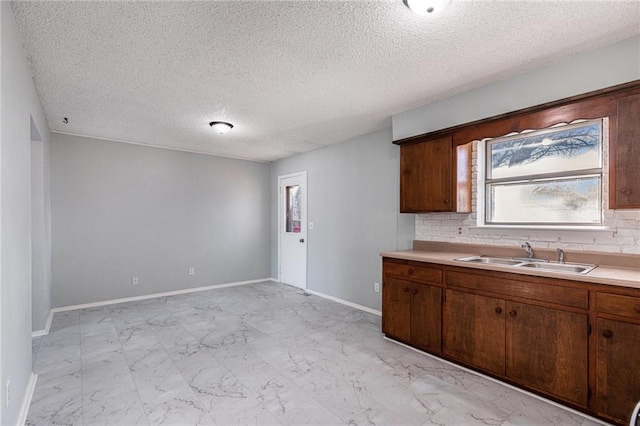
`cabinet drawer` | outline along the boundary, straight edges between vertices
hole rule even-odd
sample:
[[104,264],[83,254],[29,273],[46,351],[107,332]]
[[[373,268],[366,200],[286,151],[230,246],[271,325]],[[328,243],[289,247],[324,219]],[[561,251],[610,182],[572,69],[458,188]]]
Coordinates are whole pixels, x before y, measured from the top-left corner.
[[588,308],[588,291],[583,289],[565,287],[557,285],[535,283],[513,279],[499,278],[489,275],[474,274],[455,271],[447,271],[446,280],[446,285],[496,293],[503,297],[506,296],[514,296],[586,309]]
[[598,312],[613,314],[633,318],[640,319],[640,298],[625,296],[602,293],[597,293],[596,300],[596,304]]
[[413,280],[430,282],[431,283],[441,283],[443,274],[441,269],[421,266],[416,266],[409,264],[402,264],[386,262],[384,264],[384,274]]

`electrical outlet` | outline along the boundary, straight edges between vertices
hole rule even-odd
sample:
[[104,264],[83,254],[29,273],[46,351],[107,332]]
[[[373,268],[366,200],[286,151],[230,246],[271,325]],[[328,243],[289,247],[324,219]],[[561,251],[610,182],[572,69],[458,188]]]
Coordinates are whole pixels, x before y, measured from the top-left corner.
[[8,408],[10,403],[10,381],[9,379],[6,383],[5,390],[5,408]]
[[137,277],[132,277],[131,280],[131,285],[133,285],[134,286],[139,284],[139,278]]
[[194,267],[190,267],[189,270],[189,275],[195,275],[195,269]]
[[375,282],[374,285],[374,290],[375,292],[379,292],[380,290],[380,284],[377,282]]

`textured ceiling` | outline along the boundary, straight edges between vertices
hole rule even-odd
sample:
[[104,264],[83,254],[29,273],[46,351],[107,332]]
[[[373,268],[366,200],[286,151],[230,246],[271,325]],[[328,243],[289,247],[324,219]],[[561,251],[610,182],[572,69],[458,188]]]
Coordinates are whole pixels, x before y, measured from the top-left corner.
[[[439,15],[427,17],[416,16],[399,1],[379,1],[75,2],[13,2],[13,8],[51,130],[83,135],[263,161],[270,161],[389,127],[391,115],[515,74],[579,51],[605,45],[640,33],[640,2],[594,1],[453,1]],[[236,127],[224,136],[215,134],[207,123],[216,120],[231,121]]]

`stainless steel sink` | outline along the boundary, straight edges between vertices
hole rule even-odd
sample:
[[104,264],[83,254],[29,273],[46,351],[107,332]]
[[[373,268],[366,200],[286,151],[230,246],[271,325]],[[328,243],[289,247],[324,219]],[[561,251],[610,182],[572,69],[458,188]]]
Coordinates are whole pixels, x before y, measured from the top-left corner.
[[594,269],[597,265],[586,265],[576,264],[562,263],[564,264],[556,263],[523,263],[517,267],[527,268],[531,268],[543,270],[574,273],[581,274],[585,274],[589,272]]
[[543,271],[548,271],[569,273],[576,274],[586,274],[598,266],[597,265],[585,264],[551,262],[539,259],[532,260],[521,258],[507,258],[483,256],[471,256],[467,257],[454,259],[457,261],[461,261],[470,263],[491,264],[516,268],[524,268],[535,269]]
[[501,258],[496,257],[474,256],[469,256],[471,257],[459,258],[454,260],[460,261],[476,263],[490,264],[494,264],[510,266],[515,266],[523,262],[522,261],[513,259]]

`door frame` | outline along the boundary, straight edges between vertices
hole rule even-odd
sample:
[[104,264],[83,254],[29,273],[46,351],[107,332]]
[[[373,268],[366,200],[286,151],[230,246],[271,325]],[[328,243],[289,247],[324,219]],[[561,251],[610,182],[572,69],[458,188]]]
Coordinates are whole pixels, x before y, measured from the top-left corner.
[[282,257],[281,252],[282,248],[281,239],[281,232],[282,224],[281,220],[283,212],[283,200],[281,190],[281,184],[284,179],[295,177],[304,177],[305,189],[302,194],[302,201],[303,205],[307,210],[306,215],[307,221],[304,225],[306,230],[307,240],[303,247],[306,252],[305,259],[305,281],[303,290],[308,289],[308,223],[309,217],[307,192],[308,190],[308,185],[307,170],[296,172],[277,176],[277,191],[276,195],[278,208],[277,209],[277,223],[278,247],[277,278],[278,282],[281,282],[281,277]]

